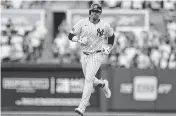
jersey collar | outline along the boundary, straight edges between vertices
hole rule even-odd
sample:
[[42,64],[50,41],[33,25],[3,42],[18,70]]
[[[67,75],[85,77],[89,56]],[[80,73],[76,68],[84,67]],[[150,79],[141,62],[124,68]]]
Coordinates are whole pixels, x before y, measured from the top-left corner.
[[[95,24],[90,21],[90,16],[88,19],[90,23],[94,24],[95,26]],[[97,23],[96,23],[97,25],[100,21],[100,18]]]

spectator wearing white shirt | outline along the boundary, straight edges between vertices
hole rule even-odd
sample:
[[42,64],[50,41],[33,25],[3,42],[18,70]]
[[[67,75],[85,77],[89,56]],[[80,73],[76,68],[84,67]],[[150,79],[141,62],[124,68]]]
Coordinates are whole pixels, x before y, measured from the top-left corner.
[[104,3],[110,8],[114,8],[118,5],[120,1],[114,0],[105,0]]
[[[68,53],[69,55],[69,40],[67,38],[67,33],[63,30],[58,30],[60,31],[56,37],[53,42],[54,42],[55,48],[56,51],[54,52],[58,52],[58,58],[62,61],[60,62],[64,62],[65,61],[65,62],[69,61],[68,58],[69,57]],[[68,60],[65,60],[64,59],[65,56],[65,59],[66,59]]]
[[18,9],[22,7],[22,4],[23,0],[13,0],[12,2],[13,8]]
[[66,40],[67,35],[65,33],[61,32],[60,32],[54,40],[54,42],[56,45],[56,46],[58,49],[59,54],[62,55],[66,54],[69,47],[69,42],[67,38]]
[[127,44],[128,42],[126,37],[123,32],[120,32],[119,36],[117,40],[118,44],[119,42],[119,47],[120,51],[124,50],[127,46]]
[[149,32],[148,33],[148,43],[147,41],[148,45],[148,46],[152,47],[156,47],[160,45],[161,32],[160,34],[159,31],[155,28],[153,24],[151,24],[151,27]]
[[140,35],[137,42],[138,42],[139,48],[142,49],[149,47],[148,46],[148,33],[146,31],[142,31],[141,30]]
[[37,38],[39,42],[38,51],[37,50],[38,54],[38,58],[42,57],[42,53],[44,48],[43,49],[44,44],[44,40],[47,38],[45,37],[48,31],[44,23],[45,22],[39,21],[36,23],[36,28],[35,35]]
[[1,61],[4,62],[9,62],[10,61],[11,47],[8,43],[9,39],[5,32],[2,32],[2,35],[0,41],[1,46],[0,47],[1,51],[0,58],[1,56]]
[[167,30],[167,32],[169,35],[171,42],[175,42],[176,40],[176,22],[175,22],[171,19],[170,19],[167,24],[167,28],[166,26]]
[[148,49],[145,49],[140,52],[138,52],[137,63],[137,68],[142,69],[152,68],[151,67],[151,63],[148,53],[149,52]]
[[164,0],[163,3],[163,8],[167,10],[174,10],[175,8],[176,1],[172,0]]
[[36,31],[36,27],[34,27],[32,31],[29,33],[29,37],[30,41],[29,40],[30,44],[29,42],[31,49],[30,53],[31,51],[31,60],[32,62],[36,62],[38,57],[39,57],[39,47],[41,43],[40,39],[38,35],[39,35]]
[[11,51],[11,61],[13,62],[20,61],[24,58],[23,43],[23,37],[21,36],[17,33],[13,35],[11,39],[11,48],[12,46]]
[[131,9],[132,7],[132,1],[128,1],[124,0],[126,1],[121,1],[121,8],[126,9]]
[[149,1],[150,5],[149,3],[149,7],[153,10],[157,10],[157,11],[161,9],[163,4],[163,1]]
[[123,52],[121,52],[118,58],[118,63],[120,67],[129,68],[130,68],[130,65],[127,59],[128,59],[127,55]]
[[140,1],[133,0],[132,3],[132,8],[135,9],[143,9],[144,7],[144,1],[142,0],[138,0]]
[[172,52],[174,53],[171,53],[168,64],[168,68],[171,69],[176,69],[176,52]]
[[155,47],[151,49],[150,58],[153,64],[154,68],[155,68],[159,67],[161,55],[161,53],[158,48],[159,47]]
[[132,67],[133,66],[133,62],[134,58],[138,53],[139,51],[135,48],[136,47],[130,46],[126,48],[124,52],[126,56],[126,59],[129,64],[129,67]]
[[169,57],[171,53],[171,47],[168,40],[166,41],[164,38],[161,42],[161,46],[160,44],[159,49],[161,52],[161,57],[160,64],[160,68],[164,69],[168,67],[168,63]]

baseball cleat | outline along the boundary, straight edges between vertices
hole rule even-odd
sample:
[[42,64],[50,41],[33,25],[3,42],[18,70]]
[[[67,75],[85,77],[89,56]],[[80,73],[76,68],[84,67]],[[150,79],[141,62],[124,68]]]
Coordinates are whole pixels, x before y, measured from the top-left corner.
[[80,108],[76,108],[75,111],[75,112],[81,116],[83,116],[83,111],[82,113]]
[[101,77],[100,81],[101,82],[97,84],[98,89],[99,88],[103,88],[105,86],[104,79],[103,81]]
[[110,98],[111,96],[111,92],[109,88],[109,82],[106,80],[104,80],[104,84],[106,85],[102,88],[102,90],[104,93],[106,97],[106,98]]
[[106,85],[104,83],[100,83],[97,85],[98,88],[102,88]]

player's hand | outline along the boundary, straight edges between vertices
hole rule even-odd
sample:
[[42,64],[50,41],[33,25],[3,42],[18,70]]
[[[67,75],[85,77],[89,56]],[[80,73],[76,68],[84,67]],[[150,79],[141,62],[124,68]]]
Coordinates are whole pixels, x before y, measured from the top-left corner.
[[104,46],[102,52],[102,53],[107,55],[110,54],[111,50],[111,46]]
[[85,37],[78,39],[78,43],[85,45],[88,43],[88,39]]

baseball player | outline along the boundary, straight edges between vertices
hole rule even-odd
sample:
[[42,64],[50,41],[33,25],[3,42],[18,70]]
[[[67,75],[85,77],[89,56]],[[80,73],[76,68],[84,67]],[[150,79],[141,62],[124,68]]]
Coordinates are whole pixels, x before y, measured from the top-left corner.
[[83,116],[84,113],[88,104],[91,94],[95,88],[92,87],[96,86],[100,86],[101,89],[104,93],[107,99],[111,97],[111,92],[109,88],[109,84],[107,80],[97,79],[95,76],[102,63],[104,63],[110,52],[114,43],[114,34],[113,30],[110,26],[110,25],[106,23],[99,18],[102,12],[102,8],[100,4],[94,3],[90,6],[89,13],[89,17],[84,19],[82,19],[75,24],[68,36],[68,37],[71,41],[80,43],[81,49],[81,57],[80,59],[84,76],[85,76],[85,83],[84,87],[81,101],[79,107],[75,109],[75,112],[82,116]]

